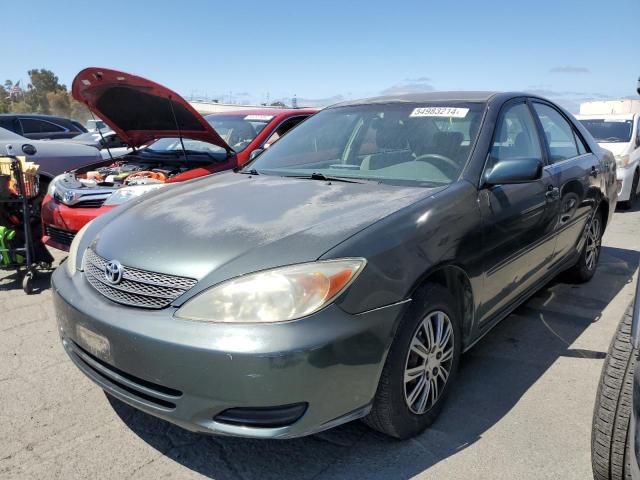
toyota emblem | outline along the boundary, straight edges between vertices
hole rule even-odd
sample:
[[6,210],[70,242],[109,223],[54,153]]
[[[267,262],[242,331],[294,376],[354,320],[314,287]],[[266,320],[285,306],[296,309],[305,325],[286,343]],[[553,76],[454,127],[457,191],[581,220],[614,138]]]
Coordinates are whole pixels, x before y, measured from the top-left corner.
[[116,260],[112,260],[107,262],[104,268],[104,275],[107,282],[113,285],[117,285],[122,281],[123,273],[123,268],[121,264]]

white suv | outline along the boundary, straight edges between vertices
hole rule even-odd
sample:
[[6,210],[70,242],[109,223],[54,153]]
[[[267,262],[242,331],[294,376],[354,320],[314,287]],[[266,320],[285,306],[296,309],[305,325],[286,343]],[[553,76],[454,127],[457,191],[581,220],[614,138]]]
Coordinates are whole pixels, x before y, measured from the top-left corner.
[[615,100],[617,101],[589,102],[581,105],[580,112],[576,117],[589,131],[601,147],[611,151],[616,158],[618,191],[618,205],[625,209],[631,208],[638,196],[640,173],[640,100]]

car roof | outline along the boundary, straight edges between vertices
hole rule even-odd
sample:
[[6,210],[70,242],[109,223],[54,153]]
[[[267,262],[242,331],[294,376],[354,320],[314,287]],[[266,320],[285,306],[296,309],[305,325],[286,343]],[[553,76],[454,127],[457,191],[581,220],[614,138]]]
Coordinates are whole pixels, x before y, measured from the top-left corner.
[[633,120],[636,114],[632,113],[626,114],[576,114],[575,116],[578,120],[597,119],[625,120]]
[[[384,103],[407,102],[413,102],[456,101],[479,102],[487,102],[493,97],[501,93],[496,91],[436,91],[432,92],[411,93],[396,95],[381,96],[343,102],[331,106],[336,107]],[[522,94],[514,94],[514,96]]]
[[34,113],[4,113],[0,115],[0,117],[18,117],[31,118],[52,119],[65,120],[72,121],[69,119],[64,117],[53,115]]

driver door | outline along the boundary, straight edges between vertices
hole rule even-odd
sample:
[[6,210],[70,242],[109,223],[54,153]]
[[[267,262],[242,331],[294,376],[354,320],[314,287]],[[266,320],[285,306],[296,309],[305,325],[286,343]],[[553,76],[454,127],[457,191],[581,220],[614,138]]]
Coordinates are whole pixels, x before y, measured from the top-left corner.
[[[553,178],[544,167],[542,177],[537,180],[521,183],[486,186],[479,191],[479,205],[482,217],[483,232],[482,237],[485,266],[485,274],[480,311],[480,323],[496,315],[518,297],[522,292],[536,283],[545,274],[553,258],[554,248],[554,233],[558,204],[558,190]],[[520,158],[545,160],[544,149],[535,122],[528,104],[523,98],[504,105],[497,123],[492,145],[485,168],[485,174],[501,161],[515,162]]]

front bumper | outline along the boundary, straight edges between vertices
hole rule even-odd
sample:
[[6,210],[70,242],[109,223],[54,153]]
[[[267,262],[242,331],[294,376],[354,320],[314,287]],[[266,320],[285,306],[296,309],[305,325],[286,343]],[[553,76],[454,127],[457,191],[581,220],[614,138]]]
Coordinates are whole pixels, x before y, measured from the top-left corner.
[[[332,305],[313,315],[297,321],[260,325],[234,325],[184,321],[173,318],[174,307],[154,311],[125,307],[108,301],[91,287],[80,271],[71,277],[63,266],[53,274],[52,285],[59,332],[66,351],[81,371],[110,394],[139,409],[193,431],[260,438],[290,438],[314,433],[365,415],[369,410],[393,334],[395,323],[405,304],[397,304],[353,316]],[[270,428],[228,424],[213,419],[227,409],[285,406],[299,403],[308,404],[305,414],[292,424]]]
[[631,191],[636,165],[634,164],[626,167],[618,167],[616,170],[616,177],[619,185],[618,192],[618,202],[628,201],[630,198]]
[[[41,211],[41,216],[43,224],[43,234],[42,242],[47,245],[68,252],[70,243],[66,237],[71,237],[76,234],[79,230],[92,220],[116,207],[114,206],[103,206],[96,208],[71,207],[57,202],[52,196],[46,195],[42,202]],[[47,235],[48,230],[48,226],[56,230],[59,235]]]

